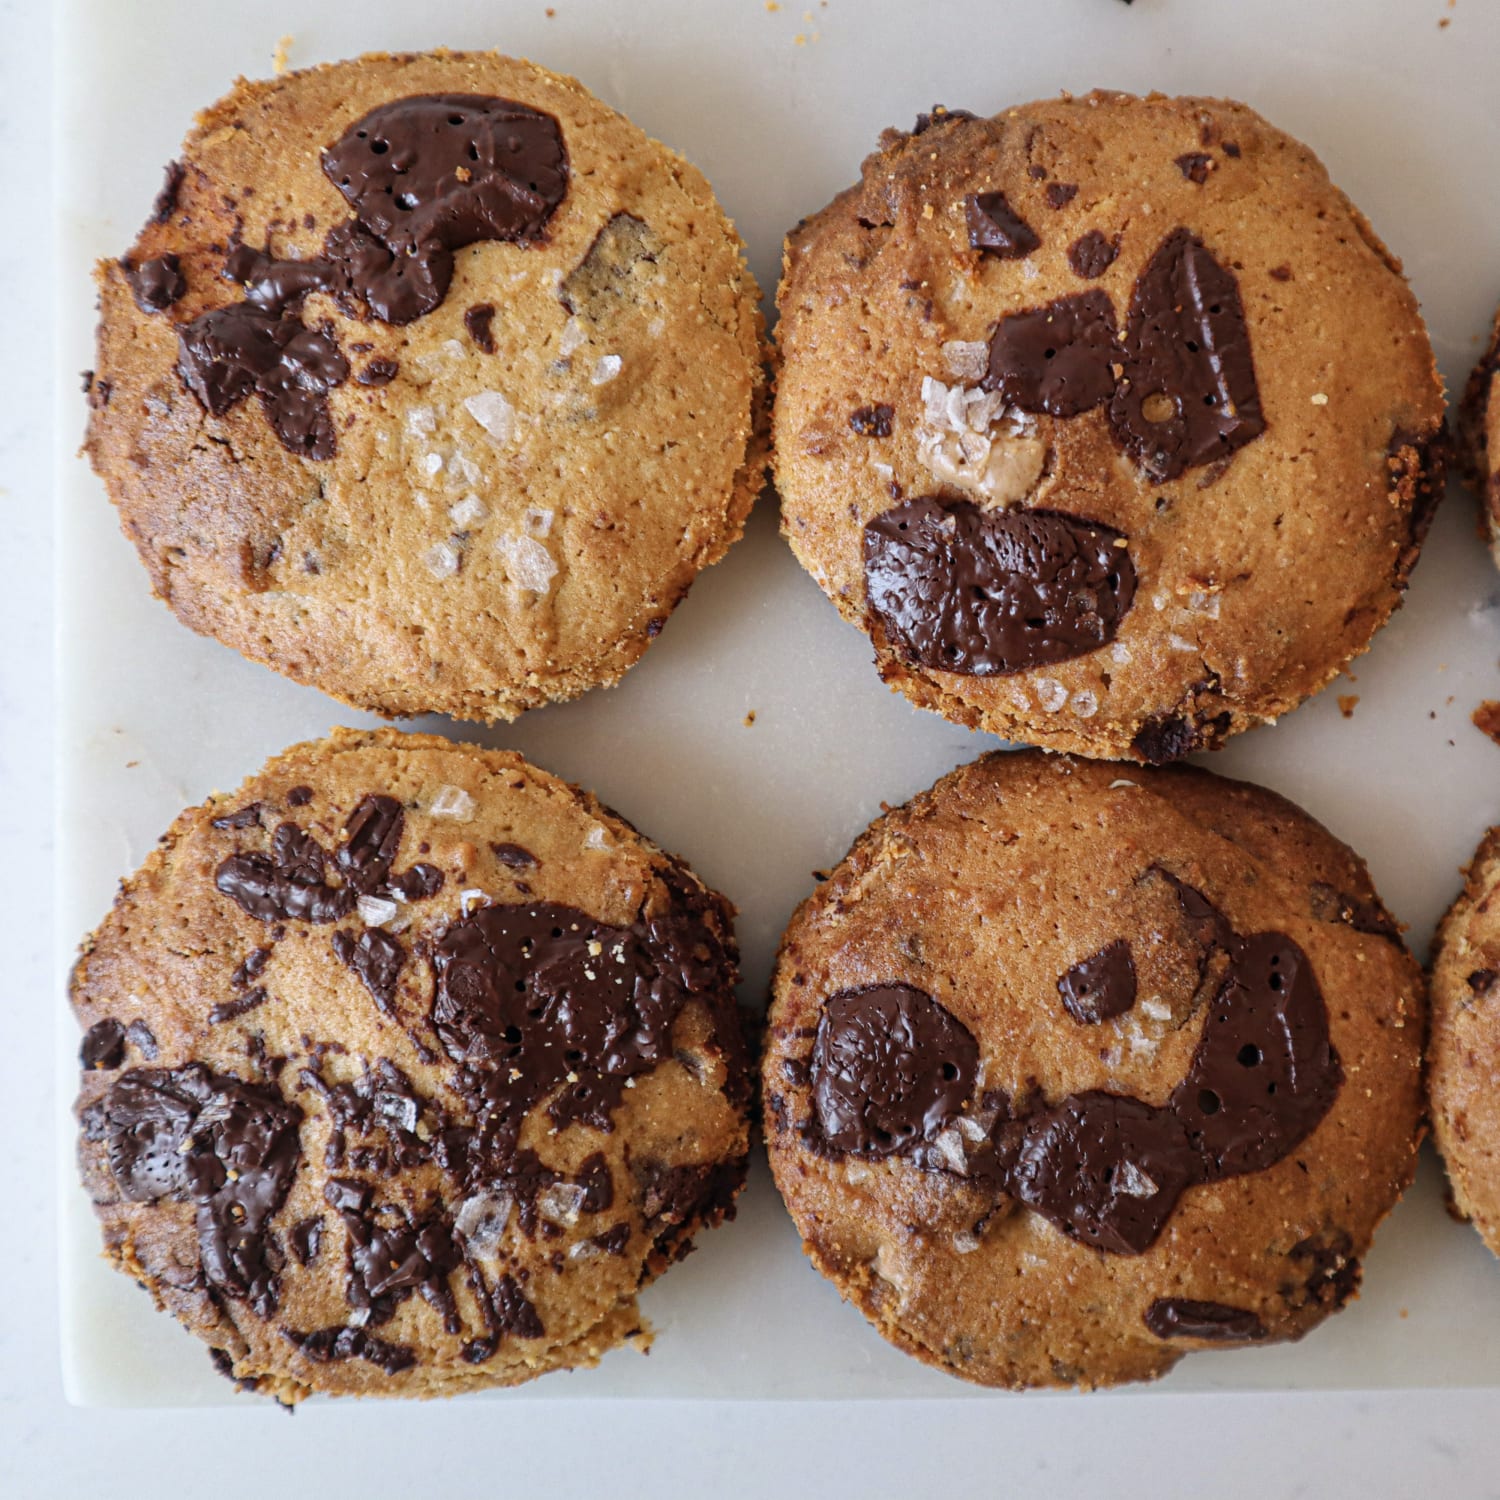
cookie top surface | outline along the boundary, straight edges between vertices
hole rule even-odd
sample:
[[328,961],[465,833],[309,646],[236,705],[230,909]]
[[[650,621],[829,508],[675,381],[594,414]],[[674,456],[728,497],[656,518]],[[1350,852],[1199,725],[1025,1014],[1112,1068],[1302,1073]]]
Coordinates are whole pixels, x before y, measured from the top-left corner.
[[988,119],[938,110],[911,133],[887,132],[855,185],[789,235],[779,296],[775,469],[788,541],[845,617],[871,634],[881,674],[919,704],[1015,739],[1100,756],[1164,762],[1291,709],[1362,649],[1398,602],[1441,485],[1443,394],[1418,308],[1396,262],[1311,153],[1239,103],[1102,94],[1022,106]]
[[737,537],[763,478],[761,318],[739,239],[699,172],[570,80],[493,53],[365,57],[236,88],[198,119],[148,221],[124,258],[99,266],[100,319],[87,448],[159,593],[184,622],[299,680],[378,712],[496,719],[618,679],[656,634],[695,576]]
[[1020,751],[983,758],[874,824],[792,920],[778,958],[762,1083],[772,1169],[813,1261],[892,1343],[951,1373],[992,1386],[1102,1385],[1163,1374],[1190,1348],[1298,1337],[1353,1295],[1374,1228],[1413,1176],[1419,1133],[1423,981],[1355,855],[1274,793],[1188,768],[1132,771]]
[[71,985],[82,1041],[80,1164],[112,1259],[208,1344],[222,1372],[289,1402],[311,1393],[426,1395],[520,1382],[550,1369],[594,1363],[604,1350],[644,1332],[635,1293],[731,1209],[747,1165],[749,1066],[733,991],[736,956],[729,905],[595,800],[513,755],[385,731],[293,747],[240,788],[181,815],[84,948]]
[[1495,1080],[1500,1049],[1500,887],[1500,829],[1490,829],[1482,841],[1467,872],[1465,886],[1440,925],[1434,941],[1431,969],[1431,1022],[1428,1047],[1429,1110],[1434,1136],[1445,1162],[1456,1208],[1472,1220],[1490,1249],[1500,1255],[1500,1101],[1496,1098]]

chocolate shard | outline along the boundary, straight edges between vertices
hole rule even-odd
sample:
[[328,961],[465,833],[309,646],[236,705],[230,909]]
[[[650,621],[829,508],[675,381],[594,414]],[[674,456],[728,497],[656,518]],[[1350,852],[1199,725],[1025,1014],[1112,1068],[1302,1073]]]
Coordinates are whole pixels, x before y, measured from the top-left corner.
[[1111,239],[1098,230],[1089,230],[1072,243],[1068,252],[1069,265],[1081,279],[1092,280],[1101,277],[1118,256],[1118,240]]
[[1251,1311],[1216,1302],[1182,1298],[1169,1298],[1152,1301],[1142,1318],[1150,1332],[1163,1339],[1187,1338],[1216,1342],[1243,1342],[1264,1339],[1268,1333],[1259,1316]]
[[121,263],[137,306],[145,313],[160,313],[169,308],[185,294],[187,286],[178,255],[167,253],[136,264],[127,259]]
[[1102,290],[1091,290],[1001,318],[990,336],[987,372],[980,384],[1003,395],[1008,403],[1030,413],[1070,418],[1109,401],[1116,387],[1115,370],[1120,358],[1113,304]]
[[1128,1012],[1135,1003],[1137,988],[1137,976],[1129,940],[1121,938],[1109,943],[1092,955],[1072,966],[1056,983],[1066,1011],[1080,1024],[1093,1025]]
[[1008,674],[1085,655],[1110,642],[1133,601],[1137,576],[1120,533],[1109,527],[1056,511],[985,511],[968,501],[947,502],[920,496],[903,502],[866,523],[864,541],[867,604],[893,647],[912,663],[931,669],[980,676]]
[[972,248],[1000,259],[1015,259],[1024,258],[1038,248],[1041,242],[1034,230],[1013,211],[1003,193],[997,190],[968,195],[965,200],[965,213],[969,244]]
[[1110,421],[1121,448],[1153,479],[1167,482],[1191,468],[1227,458],[1265,431],[1246,320],[1236,279],[1195,234],[1178,227],[1167,236],[1140,275],[1133,291],[1123,343],[1123,375],[1110,406]]

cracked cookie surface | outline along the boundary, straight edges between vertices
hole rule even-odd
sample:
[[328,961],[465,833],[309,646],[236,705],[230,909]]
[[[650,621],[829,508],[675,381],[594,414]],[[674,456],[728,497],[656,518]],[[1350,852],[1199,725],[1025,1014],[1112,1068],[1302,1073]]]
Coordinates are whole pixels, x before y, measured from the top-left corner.
[[522,1382],[551,1370],[592,1364],[622,1341],[647,1342],[637,1291],[691,1249],[695,1232],[732,1216],[747,1165],[750,1065],[734,991],[737,958],[729,904],[595,800],[516,756],[388,730],[293,746],[238,789],[183,813],[122,892],[75,965],[70,995],[82,1030],[79,1159],[109,1258],[203,1341],[226,1377],[290,1403],[312,1393],[429,1396]]
[[777,959],[762,1076],[763,1112],[773,1173],[814,1265],[896,1346],[945,1371],[986,1386],[1100,1386],[1160,1376],[1193,1349],[1299,1338],[1354,1296],[1375,1228],[1413,1177],[1421,1133],[1422,976],[1354,853],[1275,793],[1190,768],[1124,769],[1026,751],[986,756],[876,822],[792,918]]
[[763,481],[765,387],[757,293],[736,234],[700,173],[568,79],[496,54],[376,55],[237,87],[198,118],[135,245],[97,270],[101,310],[87,449],[159,594],[183,622],[296,679],[387,716],[437,711],[487,721],[617,681],[657,634],[695,577],[736,539]]
[[[1443,393],[1419,310],[1397,263],[1310,151],[1234,102],[1099,93],[1009,109],[989,119],[937,108],[911,132],[887,131],[856,184],[788,235],[780,290],[774,460],[784,535],[843,616],[870,634],[882,676],[918,704],[1009,738],[1100,757],[1163,763],[1291,710],[1362,650],[1399,601],[1441,488]],[[1108,536],[1114,560],[1089,540]]]

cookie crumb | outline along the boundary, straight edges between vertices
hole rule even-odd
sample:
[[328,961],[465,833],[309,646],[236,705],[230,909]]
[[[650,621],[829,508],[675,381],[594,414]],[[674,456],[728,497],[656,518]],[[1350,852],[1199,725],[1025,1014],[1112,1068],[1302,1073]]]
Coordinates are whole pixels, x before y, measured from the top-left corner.
[[292,35],[288,34],[278,38],[272,57],[272,69],[275,76],[282,76],[288,69],[288,53],[294,39]]
[[755,710],[751,709],[746,714],[742,722],[744,727],[752,727],[756,721],[757,713]]
[[1338,695],[1337,701],[1340,713],[1346,719],[1352,718],[1355,708],[1360,700],[1359,695],[1352,694]]
[[[1474,725],[1494,741],[1500,745],[1500,702],[1493,700],[1485,700],[1472,712],[1471,719]],[[1435,712],[1429,716],[1436,717]]]

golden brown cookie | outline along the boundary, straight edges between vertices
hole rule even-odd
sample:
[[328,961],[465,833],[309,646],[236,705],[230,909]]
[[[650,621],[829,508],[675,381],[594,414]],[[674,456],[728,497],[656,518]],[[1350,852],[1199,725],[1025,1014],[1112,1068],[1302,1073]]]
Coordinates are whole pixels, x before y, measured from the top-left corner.
[[882,676],[918,704],[1007,737],[1100,757],[1165,762],[1291,710],[1359,653],[1399,602],[1441,488],[1443,395],[1425,328],[1399,265],[1309,151],[1236,102],[1098,93],[1009,109],[990,119],[937,109],[910,133],[887,131],[856,184],[788,236],[781,287],[774,453],[786,538],[845,618],[870,634]]
[[312,1393],[430,1396],[520,1382],[553,1369],[592,1364],[621,1341],[646,1337],[635,1294],[732,1210],[747,1167],[750,1069],[734,997],[736,954],[729,904],[589,795],[530,766],[519,756],[425,736],[344,731],[279,755],[237,791],[184,812],[122,893],[76,964],[71,998],[83,1029],[80,1162],[111,1260],[208,1344],[221,1373],[289,1403]]
[[1500,1073],[1500,914],[1495,908],[1500,882],[1500,829],[1490,829],[1481,842],[1466,873],[1465,886],[1443,920],[1434,939],[1431,978],[1432,1009],[1427,1061],[1429,1108],[1434,1137],[1446,1165],[1455,1208],[1472,1221],[1491,1250],[1500,1255],[1500,1092],[1496,1086]]
[[99,266],[100,319],[87,448],[160,595],[186,624],[339,699],[392,716],[434,711],[489,721],[618,680],[652,640],[699,572],[736,540],[763,479],[761,317],[739,239],[700,173],[569,79],[493,53],[440,53],[362,58],[237,87],[198,119],[148,221],[124,258]]
[[1300,1337],[1354,1295],[1374,1229],[1412,1178],[1420,1135],[1423,980],[1355,854],[1275,793],[1188,767],[1137,771],[1020,751],[984,757],[875,823],[791,920],[777,963],[762,1083],[772,1170],[814,1264],[897,1346],[964,1379],[995,1386],[1099,1386],[1159,1376],[1193,1349]]
[[1491,550],[1500,563],[1500,395],[1497,391],[1495,377],[1500,365],[1500,314],[1496,315],[1487,349],[1471,373],[1457,411],[1455,421],[1456,456],[1461,475],[1481,501]]

